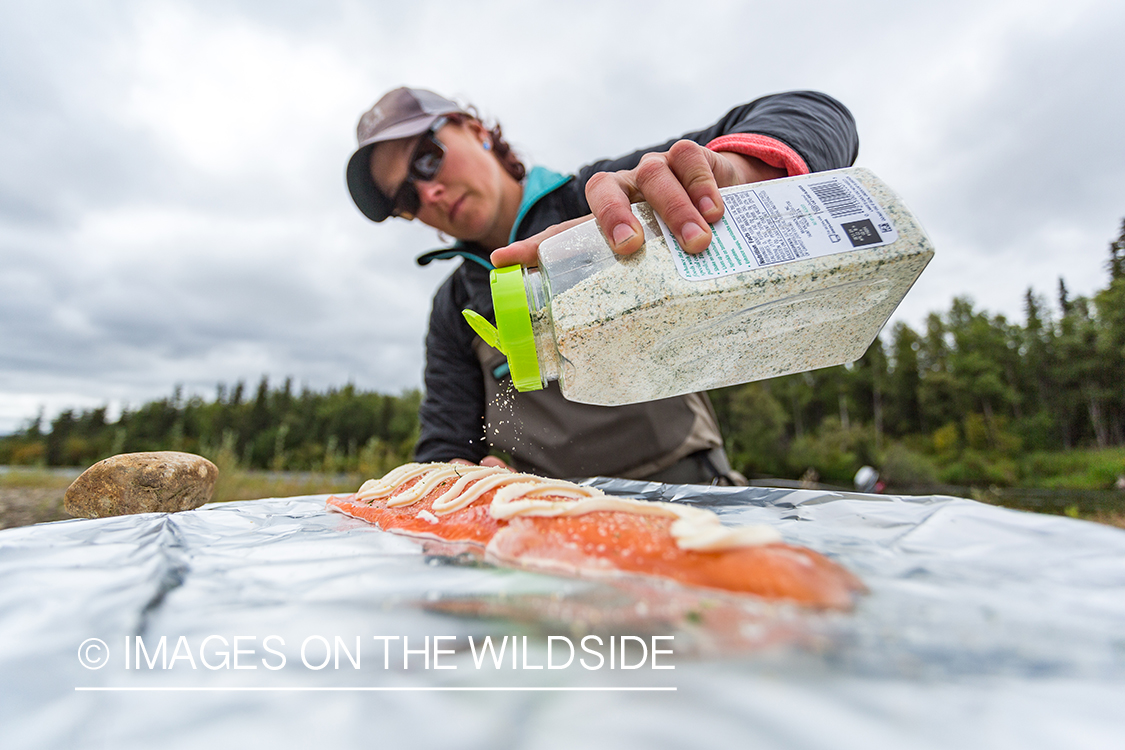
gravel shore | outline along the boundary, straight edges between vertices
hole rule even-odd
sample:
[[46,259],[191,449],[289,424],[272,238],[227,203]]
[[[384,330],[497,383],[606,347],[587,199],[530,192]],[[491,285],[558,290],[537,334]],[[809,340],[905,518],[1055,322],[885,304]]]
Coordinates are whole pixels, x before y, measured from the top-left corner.
[[63,499],[66,488],[46,488],[0,487],[0,529],[71,518],[64,508]]

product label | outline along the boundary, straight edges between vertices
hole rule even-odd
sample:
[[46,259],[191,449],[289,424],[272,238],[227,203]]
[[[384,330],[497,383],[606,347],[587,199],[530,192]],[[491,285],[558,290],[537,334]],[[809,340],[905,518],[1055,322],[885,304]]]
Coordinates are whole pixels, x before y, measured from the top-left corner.
[[682,277],[688,280],[703,280],[793,261],[890,244],[898,240],[898,234],[884,210],[858,181],[848,174],[822,173],[797,181],[756,183],[723,195],[725,210],[723,218],[712,226],[713,240],[708,249],[696,256],[684,252],[663,220],[657,219]]

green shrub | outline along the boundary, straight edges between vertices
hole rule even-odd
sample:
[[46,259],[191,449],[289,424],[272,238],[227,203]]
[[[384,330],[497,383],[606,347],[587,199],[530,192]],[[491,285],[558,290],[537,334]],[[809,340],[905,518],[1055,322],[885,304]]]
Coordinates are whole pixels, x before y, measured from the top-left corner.
[[934,484],[938,478],[938,471],[933,461],[924,455],[911,449],[900,443],[892,443],[885,451],[883,459],[880,464],[882,478],[889,484],[900,486],[921,485]]
[[1125,448],[1112,448],[1101,450],[1074,450],[1063,452],[1036,452],[1025,457],[1020,466],[1020,482],[1025,486],[1033,486],[1051,489],[1111,489],[1115,487],[1118,477],[1125,473]]
[[844,429],[839,419],[833,416],[824,419],[819,430],[813,435],[803,435],[792,442],[787,460],[792,476],[800,476],[809,468],[814,469],[823,481],[841,484],[850,485],[857,470],[863,465],[876,463],[874,447],[874,433],[869,427],[857,425]]
[[1015,462],[1006,458],[993,458],[982,452],[966,448],[957,460],[942,467],[939,472],[939,477],[943,483],[958,485],[990,485],[1009,486],[1015,484],[1017,473]]

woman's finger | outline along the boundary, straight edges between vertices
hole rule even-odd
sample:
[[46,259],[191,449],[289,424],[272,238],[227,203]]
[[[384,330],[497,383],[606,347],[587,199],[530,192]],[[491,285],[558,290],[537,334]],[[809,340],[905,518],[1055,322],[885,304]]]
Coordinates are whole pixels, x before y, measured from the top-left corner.
[[493,251],[490,257],[491,263],[498,268],[517,264],[527,267],[536,267],[538,263],[538,250],[541,242],[567,229],[589,220],[591,216],[584,216],[555,225],[533,236]]
[[[706,158],[690,148],[677,145],[667,153],[645,155],[636,169],[638,190],[659,216],[663,219],[684,249],[689,252],[701,252],[709,246],[712,237],[709,223],[698,208],[690,191],[694,190],[699,199],[706,198],[713,204],[717,189]],[[718,206],[707,206],[713,215]]]
[[732,184],[729,166],[721,156],[691,141],[683,140],[674,144],[667,154],[669,166],[686,192],[693,206],[707,224],[711,224],[721,220],[723,213],[723,206],[719,187]]
[[635,170],[613,173],[596,173],[586,184],[586,198],[601,230],[614,252],[620,254],[631,254],[643,246],[644,238],[642,225],[630,208],[632,202],[643,200],[635,181]]

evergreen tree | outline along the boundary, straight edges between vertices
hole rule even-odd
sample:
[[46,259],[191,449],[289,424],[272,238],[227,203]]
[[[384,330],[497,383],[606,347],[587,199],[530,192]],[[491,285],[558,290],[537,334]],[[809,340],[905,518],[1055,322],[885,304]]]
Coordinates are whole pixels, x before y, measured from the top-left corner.
[[1110,275],[1111,283],[1125,277],[1125,219],[1123,219],[1120,234],[1110,245],[1110,259],[1108,265]]
[[921,340],[917,333],[906,324],[899,322],[894,326],[891,336],[892,358],[886,392],[886,426],[889,433],[899,437],[922,430],[922,417],[919,399],[921,380],[919,353],[922,347]]

